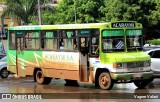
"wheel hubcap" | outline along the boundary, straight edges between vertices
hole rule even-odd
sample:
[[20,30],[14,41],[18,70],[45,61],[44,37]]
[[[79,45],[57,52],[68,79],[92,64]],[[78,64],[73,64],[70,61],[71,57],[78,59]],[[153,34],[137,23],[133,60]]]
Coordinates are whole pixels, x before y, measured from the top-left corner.
[[107,86],[109,82],[109,81],[107,77],[108,76],[103,76],[101,79],[101,83],[103,86]]
[[6,70],[2,72],[2,74],[4,77],[8,76],[8,71]]
[[37,73],[37,78],[40,82],[41,81],[43,80],[43,76],[41,72]]

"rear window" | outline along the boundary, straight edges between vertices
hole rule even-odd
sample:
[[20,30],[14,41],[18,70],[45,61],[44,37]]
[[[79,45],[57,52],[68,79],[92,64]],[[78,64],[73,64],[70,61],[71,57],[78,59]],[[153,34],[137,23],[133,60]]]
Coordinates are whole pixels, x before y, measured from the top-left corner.
[[148,54],[152,57],[150,58],[160,58],[160,50],[158,50],[156,51],[151,52]]

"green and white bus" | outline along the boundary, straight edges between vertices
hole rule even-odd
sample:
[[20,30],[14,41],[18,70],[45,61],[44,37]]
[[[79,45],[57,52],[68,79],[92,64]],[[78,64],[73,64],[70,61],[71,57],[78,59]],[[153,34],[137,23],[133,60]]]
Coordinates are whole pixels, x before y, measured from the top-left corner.
[[94,23],[86,24],[74,24],[52,25],[41,25],[9,27],[8,32],[8,70],[16,74],[20,77],[33,76],[35,81],[40,84],[49,84],[52,78],[59,79],[64,79],[68,85],[70,84],[85,83],[91,84],[95,83],[95,86],[100,88],[109,90],[113,87],[114,83],[121,83],[133,82],[139,88],[144,88],[149,82],[152,77],[152,72],[150,69],[150,58],[147,54],[142,51],[143,42],[142,31],[142,24],[132,21],[123,22]]

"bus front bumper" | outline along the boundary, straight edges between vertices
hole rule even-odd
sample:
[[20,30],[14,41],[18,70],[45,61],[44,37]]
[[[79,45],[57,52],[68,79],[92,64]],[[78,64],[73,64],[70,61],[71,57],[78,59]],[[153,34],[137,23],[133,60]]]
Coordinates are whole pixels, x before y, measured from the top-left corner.
[[151,71],[147,72],[143,72],[131,73],[111,73],[111,75],[112,79],[117,80],[140,80],[151,79],[153,75],[153,72]]

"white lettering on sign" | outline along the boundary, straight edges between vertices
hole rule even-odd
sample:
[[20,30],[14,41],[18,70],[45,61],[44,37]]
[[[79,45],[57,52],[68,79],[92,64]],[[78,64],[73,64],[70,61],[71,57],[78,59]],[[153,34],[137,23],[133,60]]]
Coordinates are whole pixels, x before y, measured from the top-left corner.
[[134,28],[135,27],[135,23],[127,22],[119,22],[117,23],[112,23],[112,28]]
[[78,53],[70,52],[43,52],[43,58],[45,58],[47,60],[57,62],[62,62],[66,63],[64,62],[69,63],[78,63],[79,59],[78,61],[79,57],[79,54]]

